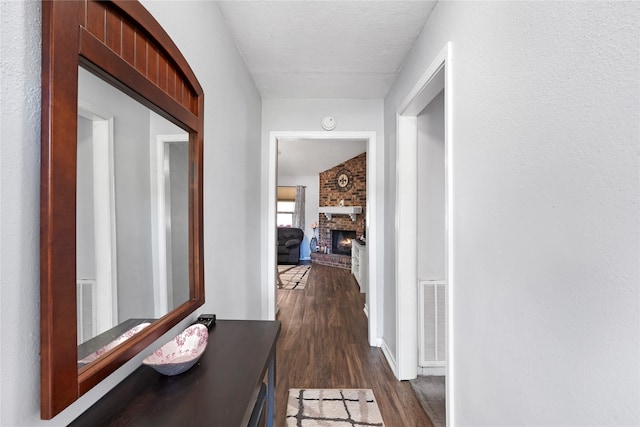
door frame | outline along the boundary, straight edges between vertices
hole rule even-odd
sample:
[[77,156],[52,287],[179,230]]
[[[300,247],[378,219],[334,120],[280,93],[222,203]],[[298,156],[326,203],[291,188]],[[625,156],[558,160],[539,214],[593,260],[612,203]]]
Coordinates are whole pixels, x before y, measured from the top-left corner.
[[383,276],[384,263],[379,251],[383,243],[382,223],[383,211],[378,202],[380,196],[376,190],[379,175],[385,172],[377,168],[378,157],[382,155],[377,143],[375,131],[346,131],[336,132],[314,131],[272,131],[269,135],[268,162],[268,200],[267,217],[265,222],[267,229],[267,273],[262,282],[263,304],[263,311],[269,320],[274,320],[276,315],[276,292],[277,254],[276,245],[277,159],[278,141],[290,139],[338,140],[343,139],[348,140],[359,139],[367,141],[367,202],[366,211],[367,225],[368,287],[366,298],[365,311],[368,317],[368,329],[369,345],[379,347],[381,342],[378,330],[378,322],[382,293],[380,288],[382,281],[377,278]]
[[118,324],[118,293],[116,220],[114,132],[114,119],[112,114],[82,99],[78,99],[78,115],[91,121],[93,130],[93,170],[95,262],[95,296],[96,322],[95,329],[100,334]]
[[166,210],[169,202],[166,198],[165,173],[166,145],[172,143],[189,143],[189,133],[179,134],[160,134],[150,141],[150,185],[152,198],[151,209],[152,264],[153,268],[154,307],[155,315],[159,318],[169,312],[170,308],[174,303],[170,295],[173,291],[172,279],[169,271],[172,265],[167,261],[171,259],[171,249],[167,243],[167,221]]
[[451,331],[453,331],[453,293],[454,287],[453,224],[453,170],[452,155],[453,147],[452,116],[453,104],[452,89],[451,44],[449,41],[421,76],[397,109],[396,214],[395,222],[396,230],[396,335],[397,341],[396,368],[396,377],[401,380],[417,378],[418,369],[418,331],[417,222],[418,218],[417,205],[417,171],[418,117],[425,107],[444,89],[444,110],[445,202],[445,280],[447,289],[446,302],[446,334],[447,362],[446,397],[447,425],[455,424],[449,415],[453,413],[454,359],[454,349]]

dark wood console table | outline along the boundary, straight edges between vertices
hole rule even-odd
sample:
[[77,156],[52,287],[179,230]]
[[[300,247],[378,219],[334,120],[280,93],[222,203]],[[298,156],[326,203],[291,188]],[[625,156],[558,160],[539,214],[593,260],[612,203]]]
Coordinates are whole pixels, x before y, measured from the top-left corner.
[[244,427],[248,425],[266,374],[268,373],[266,406],[267,426],[272,427],[274,422],[275,370],[276,343],[280,330],[280,321],[246,321],[218,320],[209,333],[208,346],[198,363],[191,369],[183,374],[171,377],[163,376],[144,364],[135,371],[73,422],[69,426],[179,426]]

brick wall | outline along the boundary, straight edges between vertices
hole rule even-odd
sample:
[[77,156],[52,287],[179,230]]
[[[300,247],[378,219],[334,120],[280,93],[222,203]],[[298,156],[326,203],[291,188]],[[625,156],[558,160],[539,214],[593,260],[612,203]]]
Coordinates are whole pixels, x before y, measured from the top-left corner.
[[344,255],[329,254],[315,253],[311,253],[311,262],[324,265],[350,270],[351,268],[351,257]]
[[[365,226],[366,188],[366,152],[365,152],[330,169],[319,174],[319,206],[339,206],[339,201],[344,199],[344,206],[362,206],[363,214],[358,214],[355,222],[347,215],[333,215],[331,221],[327,220],[324,214],[319,214],[318,223],[318,240],[320,246],[326,245],[331,248],[331,240],[330,231],[335,229],[342,230],[355,230],[357,238],[364,234]],[[352,187],[342,192],[336,182],[336,178],[345,168],[351,176]]]

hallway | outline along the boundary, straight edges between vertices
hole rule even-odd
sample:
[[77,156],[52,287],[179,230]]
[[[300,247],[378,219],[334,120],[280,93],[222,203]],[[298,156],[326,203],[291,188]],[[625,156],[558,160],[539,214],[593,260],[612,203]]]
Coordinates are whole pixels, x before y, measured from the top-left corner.
[[369,347],[367,340],[367,320],[363,310],[365,294],[360,294],[356,283],[350,271],[314,264],[306,288],[302,290],[278,290],[277,300],[279,308],[278,319],[283,323],[277,350],[276,395],[276,426],[285,426],[286,404],[289,388],[373,388],[386,427],[428,427],[432,425],[422,409],[409,383],[397,381],[387,363],[380,348]]

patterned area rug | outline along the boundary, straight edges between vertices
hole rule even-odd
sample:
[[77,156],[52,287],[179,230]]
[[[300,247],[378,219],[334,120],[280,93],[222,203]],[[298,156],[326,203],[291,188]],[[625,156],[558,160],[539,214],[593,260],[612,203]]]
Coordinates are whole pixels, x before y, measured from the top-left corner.
[[278,265],[278,277],[277,281],[279,289],[294,289],[299,290],[304,289],[311,269],[311,264],[305,265]]
[[380,412],[371,389],[290,389],[287,410],[287,422],[286,427],[345,427],[368,426],[384,426]]

